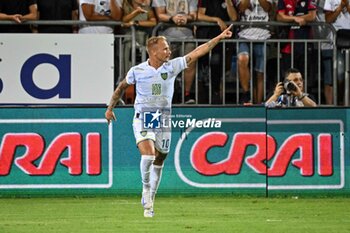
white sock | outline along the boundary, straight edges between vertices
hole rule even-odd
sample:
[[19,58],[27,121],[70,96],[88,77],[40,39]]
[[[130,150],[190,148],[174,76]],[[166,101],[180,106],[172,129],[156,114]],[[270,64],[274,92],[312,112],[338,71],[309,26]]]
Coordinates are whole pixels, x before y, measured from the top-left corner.
[[143,192],[151,190],[150,189],[150,180],[151,164],[152,166],[154,159],[155,161],[155,156],[153,155],[142,155],[141,157],[140,166],[141,176],[143,187]]
[[155,197],[157,191],[161,180],[163,168],[163,165],[153,165],[153,167],[151,171],[151,182],[150,180],[151,196],[152,200],[154,201]]

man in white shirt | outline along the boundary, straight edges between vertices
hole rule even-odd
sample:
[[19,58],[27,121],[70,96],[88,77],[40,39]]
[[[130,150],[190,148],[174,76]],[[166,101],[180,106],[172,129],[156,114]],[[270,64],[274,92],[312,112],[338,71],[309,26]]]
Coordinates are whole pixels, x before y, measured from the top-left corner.
[[326,21],[328,23],[332,23],[336,30],[343,29],[350,29],[350,5],[348,0],[325,0],[324,8]]
[[134,106],[135,112],[133,126],[137,146],[141,155],[140,167],[143,189],[141,202],[144,209],[144,217],[153,217],[154,214],[153,209],[154,198],[159,185],[162,173],[164,161],[169,151],[171,135],[171,128],[163,125],[160,120],[164,113],[165,118],[169,123],[171,113],[170,112],[172,99],[174,91],[174,82],[177,75],[211,50],[222,40],[232,36],[231,25],[219,35],[196,48],[185,56],[176,58],[170,60],[171,52],[169,45],[165,37],[162,36],[152,37],[147,41],[147,50],[149,57],[147,61],[131,68],[127,74],[124,80],[120,82],[113,95],[105,114],[108,124],[111,120],[115,120],[113,109],[121,97],[124,90],[132,84],[136,84],[136,98]]
[[[331,23],[337,31],[340,29],[350,29],[350,6],[348,0],[325,0],[324,7],[323,5],[324,10],[325,20],[327,23]],[[328,104],[333,104],[333,72],[328,72],[329,74],[325,76],[325,90],[326,100]],[[344,76],[344,70],[344,66],[338,67],[338,75],[337,80],[338,78],[339,94],[340,100],[342,103],[342,96],[344,92],[343,88]],[[344,64],[345,60],[344,55],[339,49],[337,52],[337,60],[338,64]],[[333,65],[330,59],[325,65],[325,70],[333,70]],[[328,53],[331,57],[333,53],[333,48],[331,44],[329,49],[324,51],[324,53]],[[333,34],[329,32],[328,37],[331,40],[333,40]]]
[[[108,21],[113,20],[118,21],[122,18],[121,0],[80,0],[79,7],[79,21]],[[114,31],[113,27],[105,26],[94,26],[84,25],[79,28],[79,33],[92,34],[112,34]]]

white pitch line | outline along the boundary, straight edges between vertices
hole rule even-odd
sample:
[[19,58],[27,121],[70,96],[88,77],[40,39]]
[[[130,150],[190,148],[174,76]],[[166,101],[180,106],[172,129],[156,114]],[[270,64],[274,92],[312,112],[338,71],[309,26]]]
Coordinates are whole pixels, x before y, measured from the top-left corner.
[[282,222],[282,220],[278,219],[268,219],[265,221],[270,222]]

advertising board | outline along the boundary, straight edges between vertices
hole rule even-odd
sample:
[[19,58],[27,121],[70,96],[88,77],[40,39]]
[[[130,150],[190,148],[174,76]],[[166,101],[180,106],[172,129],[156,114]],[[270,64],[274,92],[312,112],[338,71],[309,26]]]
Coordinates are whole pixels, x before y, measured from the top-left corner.
[[105,34],[38,34],[35,36],[28,34],[2,34],[0,40],[0,104],[106,104],[113,90],[114,74],[114,36]]
[[[171,114],[172,140],[169,153],[166,161],[159,193],[164,194],[204,194],[217,193],[265,195],[287,193],[328,193],[347,194],[350,190],[350,185],[348,181],[349,169],[348,109],[342,108],[329,110],[321,108],[313,109],[266,109],[262,107],[229,107],[218,110],[214,108],[174,108]],[[141,189],[139,166],[140,156],[136,146],[132,128],[132,120],[134,113],[132,108],[117,108],[115,112],[118,120],[109,126],[104,118],[105,108],[43,108],[3,108],[0,112],[0,195],[63,194],[69,195],[102,194],[138,194]]]

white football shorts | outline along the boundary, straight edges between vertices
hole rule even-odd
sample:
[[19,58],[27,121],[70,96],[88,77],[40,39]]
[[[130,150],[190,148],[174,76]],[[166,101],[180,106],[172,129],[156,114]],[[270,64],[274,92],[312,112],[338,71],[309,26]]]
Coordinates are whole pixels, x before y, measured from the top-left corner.
[[155,145],[155,148],[160,152],[164,154],[168,154],[170,149],[171,137],[171,130],[170,128],[166,128],[148,129],[143,127],[143,119],[138,118],[134,118],[133,123],[133,128],[134,134],[136,141],[136,145],[142,141],[145,140],[149,140],[147,139],[154,141]]

